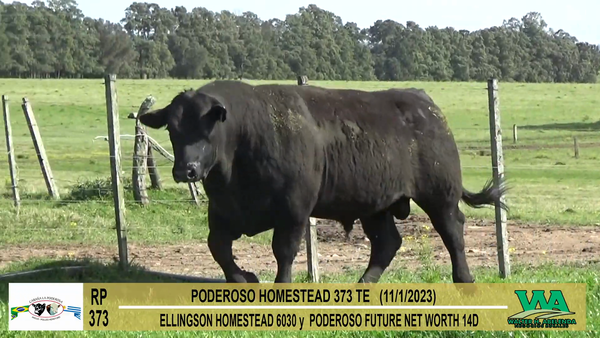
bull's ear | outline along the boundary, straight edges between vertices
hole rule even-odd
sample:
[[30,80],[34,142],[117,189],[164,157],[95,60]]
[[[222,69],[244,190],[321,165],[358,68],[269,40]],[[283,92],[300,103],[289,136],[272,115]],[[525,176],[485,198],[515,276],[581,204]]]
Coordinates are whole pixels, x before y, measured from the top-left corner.
[[219,121],[224,122],[226,119],[227,111],[225,107],[221,104],[216,102],[208,112],[207,114],[214,118],[215,121]]
[[138,118],[142,124],[155,129],[158,129],[165,126],[167,123],[167,118],[168,110],[167,108],[151,111],[141,115]]

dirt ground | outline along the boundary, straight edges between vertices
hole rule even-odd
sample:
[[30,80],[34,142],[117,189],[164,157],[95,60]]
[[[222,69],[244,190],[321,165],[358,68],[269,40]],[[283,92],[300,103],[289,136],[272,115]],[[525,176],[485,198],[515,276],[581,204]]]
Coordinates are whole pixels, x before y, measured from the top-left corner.
[[[585,227],[581,226],[568,227],[531,225],[509,222],[508,227],[511,262],[533,264],[544,262],[553,262],[557,264],[572,262],[600,261],[600,227],[596,226]],[[147,246],[129,243],[130,260],[143,267],[157,271],[209,277],[221,277],[221,270],[212,258],[206,244],[167,245]],[[338,223],[319,220],[318,235],[319,268],[323,273],[342,272],[348,269],[364,269],[368,262],[370,246],[358,222],[355,226],[347,242],[342,227]],[[406,221],[397,221],[397,226],[404,239],[402,247],[389,269],[420,267],[419,254],[423,247],[420,241],[428,242],[435,263],[442,265],[450,265],[449,255],[441,240],[427,219],[419,216],[412,216]],[[102,247],[95,247],[88,245],[64,245],[32,248],[26,245],[9,245],[0,247],[0,269],[10,262],[29,260],[33,257],[63,259],[92,259],[111,262],[117,259],[117,248],[112,246]],[[491,222],[471,219],[466,222],[466,232],[465,237],[469,266],[496,266],[497,261],[495,228]],[[244,269],[256,272],[276,270],[276,263],[269,245],[254,244],[237,240],[234,244],[234,254],[239,265]],[[294,265],[294,271],[306,271],[306,251],[303,243]]]

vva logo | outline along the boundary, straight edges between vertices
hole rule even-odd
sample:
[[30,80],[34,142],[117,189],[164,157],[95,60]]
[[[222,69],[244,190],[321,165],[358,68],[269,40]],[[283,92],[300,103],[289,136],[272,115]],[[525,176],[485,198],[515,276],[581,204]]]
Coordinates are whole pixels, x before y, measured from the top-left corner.
[[[555,317],[573,315],[576,313],[570,311],[561,290],[554,290],[550,291],[550,296],[547,298],[544,290],[533,290],[530,298],[528,298],[526,290],[516,290],[515,293],[518,298],[523,311],[508,317],[508,324],[513,325],[517,328],[567,328],[571,325],[577,324],[575,319],[556,319]],[[533,319],[526,318],[534,315]]]
[[38,297],[31,300],[29,305],[20,306],[11,308],[11,320],[14,320],[20,314],[27,312],[35,319],[44,321],[55,320],[61,317],[64,312],[69,312],[73,313],[75,317],[81,320],[81,307],[67,306],[65,307],[60,299],[52,297]]

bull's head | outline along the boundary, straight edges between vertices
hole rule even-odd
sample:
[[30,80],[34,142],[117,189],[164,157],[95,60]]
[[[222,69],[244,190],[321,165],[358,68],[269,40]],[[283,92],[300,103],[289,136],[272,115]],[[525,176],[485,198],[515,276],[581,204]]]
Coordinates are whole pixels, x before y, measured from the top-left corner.
[[46,309],[46,305],[45,303],[39,304],[41,303],[37,303],[33,304],[34,308],[34,312],[37,316],[41,316],[44,312]]
[[218,126],[226,120],[227,111],[223,104],[214,97],[190,90],[176,96],[169,105],[164,108],[149,112],[138,117],[140,122],[149,127],[156,129],[167,126],[174,153],[173,179],[177,182],[195,182],[204,179],[215,164],[217,159],[217,152],[223,139],[223,130]]

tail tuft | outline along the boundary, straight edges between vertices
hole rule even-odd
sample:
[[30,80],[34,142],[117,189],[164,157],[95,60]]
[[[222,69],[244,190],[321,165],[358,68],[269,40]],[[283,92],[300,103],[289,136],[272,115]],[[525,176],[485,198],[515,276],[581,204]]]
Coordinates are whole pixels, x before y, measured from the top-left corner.
[[[476,208],[480,208],[485,205],[495,205],[496,201],[507,192],[510,188],[506,184],[504,180],[501,181],[499,189],[495,187],[493,180],[489,180],[484,186],[480,192],[476,193],[471,192],[463,188],[462,199],[465,203],[471,207]],[[500,201],[500,207],[508,212],[509,208],[504,202]]]

